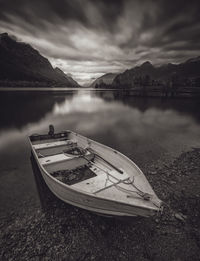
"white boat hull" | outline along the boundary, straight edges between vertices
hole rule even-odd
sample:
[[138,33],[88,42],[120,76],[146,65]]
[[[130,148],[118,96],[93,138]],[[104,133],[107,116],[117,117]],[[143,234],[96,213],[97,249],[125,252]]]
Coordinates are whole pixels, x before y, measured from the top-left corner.
[[[83,192],[80,190],[74,189],[73,186],[69,186],[52,177],[40,163],[36,151],[30,141],[33,155],[39,168],[43,178],[46,184],[49,188],[58,198],[67,203],[93,212],[98,213],[102,215],[115,216],[142,216],[146,217],[154,215],[160,211],[160,208],[154,206],[145,207],[141,205],[139,206],[110,199],[97,196],[98,195]],[[74,133],[74,137],[78,137],[80,143],[85,146],[89,143],[92,149],[98,149],[99,154],[105,157],[106,154],[106,160],[112,160],[114,156],[115,160],[111,162],[115,165],[116,161],[118,165],[123,165],[126,171],[133,175],[130,171],[130,166],[135,168],[143,175],[140,169],[129,159],[125,156],[118,152],[106,146],[96,142],[88,139],[78,134]],[[150,187],[150,192],[154,191]],[[123,163],[126,162],[126,164]]]

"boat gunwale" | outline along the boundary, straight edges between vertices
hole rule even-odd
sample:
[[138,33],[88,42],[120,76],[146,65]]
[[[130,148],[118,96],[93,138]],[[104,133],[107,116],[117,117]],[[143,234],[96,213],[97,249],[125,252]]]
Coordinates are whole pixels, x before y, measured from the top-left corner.
[[[57,183],[63,187],[77,193],[81,195],[86,195],[90,197],[98,199],[103,201],[107,201],[119,204],[120,206],[121,204],[124,205],[134,207],[139,209],[150,210],[155,212],[155,214],[159,212],[161,207],[162,206],[159,207],[155,206],[151,201],[152,205],[153,206],[139,206],[134,204],[130,204],[125,202],[120,202],[116,200],[109,199],[98,196],[94,194],[83,191],[81,191],[81,190],[66,184],[60,181],[51,175],[50,174],[43,166],[44,165],[40,164],[38,156],[29,136],[28,138],[33,152],[36,160],[45,175],[51,179],[56,183]],[[128,162],[134,165],[141,175],[145,176],[138,166],[131,160],[128,157],[116,150],[115,150],[108,146],[100,143],[91,139],[85,137],[79,134],[72,131],[67,130],[68,132],[81,137],[85,139],[87,139],[107,149],[111,150],[115,153],[119,154],[122,158],[124,157]],[[157,197],[157,196],[154,191],[155,196]],[[152,186],[149,183],[150,187]]]

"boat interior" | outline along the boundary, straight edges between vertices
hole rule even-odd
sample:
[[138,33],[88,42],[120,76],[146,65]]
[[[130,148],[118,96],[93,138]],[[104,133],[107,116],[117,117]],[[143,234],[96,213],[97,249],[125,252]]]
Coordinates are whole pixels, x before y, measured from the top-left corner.
[[[138,189],[132,178],[123,167],[117,167],[111,163],[105,158],[98,154],[98,147],[96,150],[90,146],[90,142],[82,142],[72,133],[68,131],[52,135],[34,135],[30,136],[30,140],[38,158],[40,165],[53,177],[77,190],[93,194],[101,197],[136,205],[140,205],[149,208],[155,208],[155,204],[152,204],[152,200],[156,196],[150,193],[146,193]],[[137,172],[135,169],[133,171]]]

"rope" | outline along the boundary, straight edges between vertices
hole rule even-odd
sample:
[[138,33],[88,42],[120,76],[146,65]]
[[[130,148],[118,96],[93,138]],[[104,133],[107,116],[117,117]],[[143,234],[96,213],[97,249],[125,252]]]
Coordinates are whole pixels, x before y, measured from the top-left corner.
[[[138,191],[135,191],[123,188],[119,187],[124,190],[132,193],[136,193],[145,200],[146,200],[150,201],[150,196],[149,194],[144,192],[138,188],[134,183],[133,185],[134,181],[134,177],[132,181],[131,181],[129,177],[127,180],[126,181],[119,179],[113,176],[109,173],[100,167],[98,166],[93,162],[92,162],[82,155],[84,159],[85,159],[89,162],[91,163],[96,167],[105,173],[106,173],[107,176],[105,184],[105,188],[107,186],[107,182],[109,181],[115,185],[115,186],[118,190],[118,186],[116,186],[120,183],[122,183],[126,185],[131,185]],[[111,180],[110,177],[110,176],[115,179],[118,181],[116,183]],[[129,179],[130,181],[131,182],[127,182],[128,179]],[[151,201],[152,202],[155,206],[155,203]],[[157,204],[156,206],[158,207]]]
[[[134,176],[132,181],[130,178],[130,176],[128,179],[124,180],[119,179],[113,176],[109,173],[100,167],[83,156],[87,161],[91,163],[96,167],[104,172],[107,176],[104,189],[107,185],[107,182],[110,181],[118,190],[125,191],[128,193],[135,193],[145,200],[150,201],[151,201],[153,205],[155,205],[158,209],[162,209],[162,207],[158,206],[156,203],[151,200],[150,194],[144,192],[137,187],[134,183]],[[138,191],[135,191],[125,188],[119,186],[120,183],[122,183],[126,185],[130,185],[135,189]],[[174,214],[178,213],[172,209],[170,205],[163,201],[161,201],[162,203],[162,205],[164,205],[169,208],[172,212]],[[91,152],[95,154],[94,155],[99,157],[100,159],[104,160],[102,157],[97,154],[91,149],[91,151],[87,148],[87,150]],[[111,177],[117,180],[117,182],[112,182],[114,181],[109,178]],[[106,163],[108,162],[105,159]],[[163,210],[159,211],[162,212],[162,211]],[[102,162],[101,164],[103,164]],[[116,167],[115,168],[116,170]],[[118,168],[117,169],[118,171]]]
[[38,155],[44,158],[45,156],[40,153],[38,153]]
[[[90,161],[92,160],[89,160],[82,155],[84,159],[85,159],[90,163],[91,163],[96,167],[104,172],[107,176],[104,189],[105,188],[106,188],[108,180],[109,181],[119,190],[123,190],[129,193],[136,193],[142,198],[147,201],[151,201],[151,203],[159,209],[161,209],[161,207],[156,204],[156,203],[151,200],[151,198],[150,194],[144,192],[137,187],[134,183],[134,176],[132,182],[130,178],[130,176],[126,181],[117,178],[113,176],[109,173],[100,167],[98,166],[93,162]],[[119,184],[120,183],[122,183],[126,185],[130,185],[136,189],[138,191],[135,191],[120,187]],[[100,157],[102,160],[103,158],[97,154],[91,149],[93,154],[96,156]],[[117,182],[113,182],[110,178],[110,176],[115,179],[117,180]],[[119,169],[115,167],[115,169],[119,170]],[[128,183],[127,180],[130,180]],[[159,211],[162,212],[162,210]],[[88,150],[91,152],[89,149]],[[107,164],[107,161],[106,162]],[[163,201],[162,202],[163,204]]]

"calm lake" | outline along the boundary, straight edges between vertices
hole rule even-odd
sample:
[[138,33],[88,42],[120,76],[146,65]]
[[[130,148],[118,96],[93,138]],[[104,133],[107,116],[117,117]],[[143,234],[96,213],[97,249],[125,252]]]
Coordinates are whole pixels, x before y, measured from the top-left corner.
[[112,91],[95,91],[77,90],[66,93],[24,92],[0,92],[0,217],[15,211],[21,212],[21,208],[36,208],[40,206],[40,201],[30,158],[31,154],[29,144],[27,139],[28,135],[35,133],[44,133],[48,131],[49,124],[53,124],[56,131],[69,129],[119,150],[136,162],[141,169],[159,160],[171,159],[183,151],[189,150],[193,147],[200,147],[200,112],[199,107],[200,103],[198,100],[184,99],[170,99],[130,97],[123,97],[120,93]]

